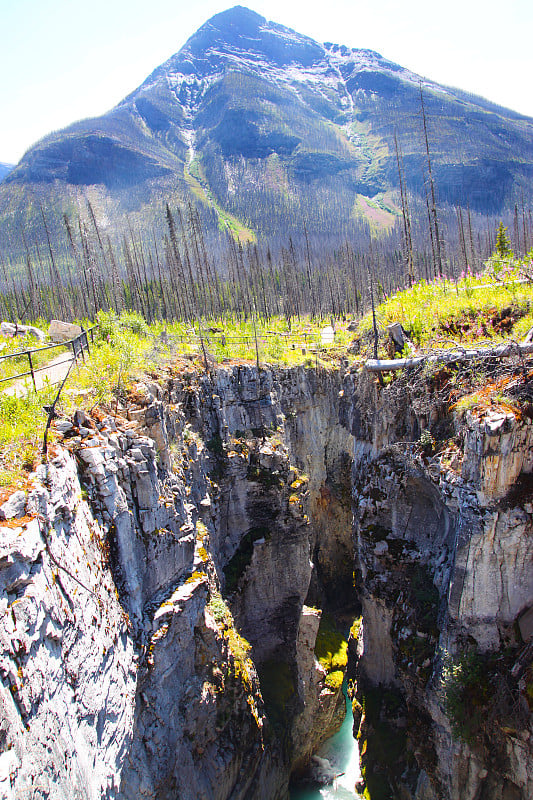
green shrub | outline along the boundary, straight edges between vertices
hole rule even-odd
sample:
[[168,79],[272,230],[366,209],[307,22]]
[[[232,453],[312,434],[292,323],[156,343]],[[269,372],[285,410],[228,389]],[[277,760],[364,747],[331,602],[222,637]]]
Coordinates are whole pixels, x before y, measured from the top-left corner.
[[357,642],[359,638],[361,632],[362,622],[362,616],[355,618],[353,623],[350,629],[350,634],[353,640]]
[[52,403],[58,388],[51,387],[37,393],[31,392],[21,397],[15,397],[0,393],[0,486],[15,484],[21,479],[23,472],[31,470],[39,453],[47,417],[44,406]]
[[[316,641],[315,646],[315,654],[320,664],[325,670],[328,677],[332,674],[337,673],[343,674],[347,664],[347,642],[343,636],[337,630],[331,618],[327,614],[323,614],[321,619]],[[331,684],[338,684],[338,675],[332,677],[330,683],[326,680],[327,685],[333,688]],[[338,689],[342,683],[342,677],[340,683]]]
[[229,611],[227,606],[222,597],[218,596],[213,596],[209,602],[208,607],[213,616],[218,624],[223,623]]
[[474,651],[459,654],[455,659],[448,655],[445,656],[441,682],[441,697],[455,736],[469,743],[473,741],[484,720],[492,695],[487,659]]
[[117,315],[111,311],[99,311],[97,315],[97,320],[99,327],[99,337],[103,339],[115,338],[121,332],[128,331],[138,336],[146,336],[150,334],[150,329],[146,321],[138,312],[130,311],[124,311]]
[[334,670],[327,675],[325,682],[327,687],[334,691],[338,691],[341,687],[344,679],[344,675],[343,671],[339,670]]
[[434,452],[435,448],[436,442],[434,437],[429,429],[423,429],[420,435],[419,441],[422,451],[428,456]]
[[252,680],[251,675],[252,662],[249,655],[251,648],[250,643],[243,637],[239,633],[236,628],[232,613],[226,603],[218,592],[213,592],[208,604],[208,608],[212,614],[220,631],[227,643],[229,653],[231,654],[233,661],[234,676],[250,688]]

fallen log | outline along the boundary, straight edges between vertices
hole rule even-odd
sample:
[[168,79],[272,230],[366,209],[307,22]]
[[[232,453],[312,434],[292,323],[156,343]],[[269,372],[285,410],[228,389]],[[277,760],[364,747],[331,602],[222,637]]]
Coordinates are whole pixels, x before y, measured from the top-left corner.
[[513,342],[505,343],[491,347],[477,348],[455,348],[437,353],[398,359],[370,359],[365,362],[364,369],[369,372],[388,372],[418,366],[425,363],[431,364],[438,363],[446,364],[460,362],[489,357],[496,358],[505,358],[514,355],[523,355],[533,353],[533,342],[526,341],[521,343]]

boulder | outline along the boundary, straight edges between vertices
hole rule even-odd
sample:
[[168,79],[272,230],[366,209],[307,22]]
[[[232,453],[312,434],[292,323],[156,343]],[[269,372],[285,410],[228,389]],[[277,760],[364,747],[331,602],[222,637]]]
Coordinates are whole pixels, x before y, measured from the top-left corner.
[[518,623],[521,636],[524,642],[530,641],[533,637],[533,607],[530,607],[518,617]]
[[34,326],[17,324],[4,321],[0,323],[0,335],[1,335],[7,338],[12,338],[16,336],[23,336],[32,335],[39,339],[41,342],[45,340],[46,334],[41,330]]
[[81,326],[74,324],[58,320],[52,320],[49,327],[49,338],[55,343],[60,343],[67,342],[79,336],[82,332]]
[[0,507],[0,519],[2,520],[17,519],[23,517],[25,513],[26,503],[26,494],[24,491],[20,490],[13,493],[6,502],[3,503]]

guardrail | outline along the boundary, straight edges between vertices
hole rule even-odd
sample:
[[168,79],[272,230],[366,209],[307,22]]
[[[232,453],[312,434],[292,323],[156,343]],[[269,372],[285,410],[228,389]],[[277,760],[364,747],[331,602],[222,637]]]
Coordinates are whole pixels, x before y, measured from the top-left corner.
[[[56,366],[60,365],[64,363],[69,363],[73,360],[77,363],[79,356],[85,362],[85,352],[90,353],[89,337],[92,345],[94,342],[94,331],[99,325],[95,325],[90,328],[81,332],[78,336],[68,341],[15,352],[4,355],[0,355],[0,363],[9,359],[20,358],[27,355],[29,367],[29,371],[21,373],[0,379],[0,384],[31,376],[33,384],[34,390],[38,392],[35,377],[36,373],[46,370],[49,365],[44,365],[40,367],[34,367],[32,356],[33,354],[62,347],[69,347],[72,351],[72,357],[70,356],[63,361],[56,362]],[[54,383],[59,383],[62,381],[58,381]]]

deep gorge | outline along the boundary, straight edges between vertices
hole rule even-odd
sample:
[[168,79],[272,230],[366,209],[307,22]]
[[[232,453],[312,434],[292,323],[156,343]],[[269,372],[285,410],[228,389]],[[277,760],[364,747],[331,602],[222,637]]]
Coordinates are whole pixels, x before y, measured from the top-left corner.
[[[528,480],[533,466],[531,422],[515,415],[456,413],[443,408],[422,378],[417,388],[398,381],[381,389],[371,377],[347,369],[257,368],[247,365],[219,366],[202,375],[186,361],[176,375],[137,385],[117,420],[97,414],[58,422],[65,437],[27,491],[24,523],[3,529],[0,579],[3,592],[0,785],[6,797],[268,800],[287,798],[290,779],[302,774],[319,744],[339,727],[344,715],[344,696],[332,673],[347,670],[368,797],[428,800],[525,800],[533,795],[531,720],[528,705],[533,677],[528,613],[533,605],[533,498]],[[342,626],[362,614],[362,622],[348,643],[348,663],[326,675],[314,656],[321,627],[329,618]],[[424,430],[444,443],[436,451]]]

